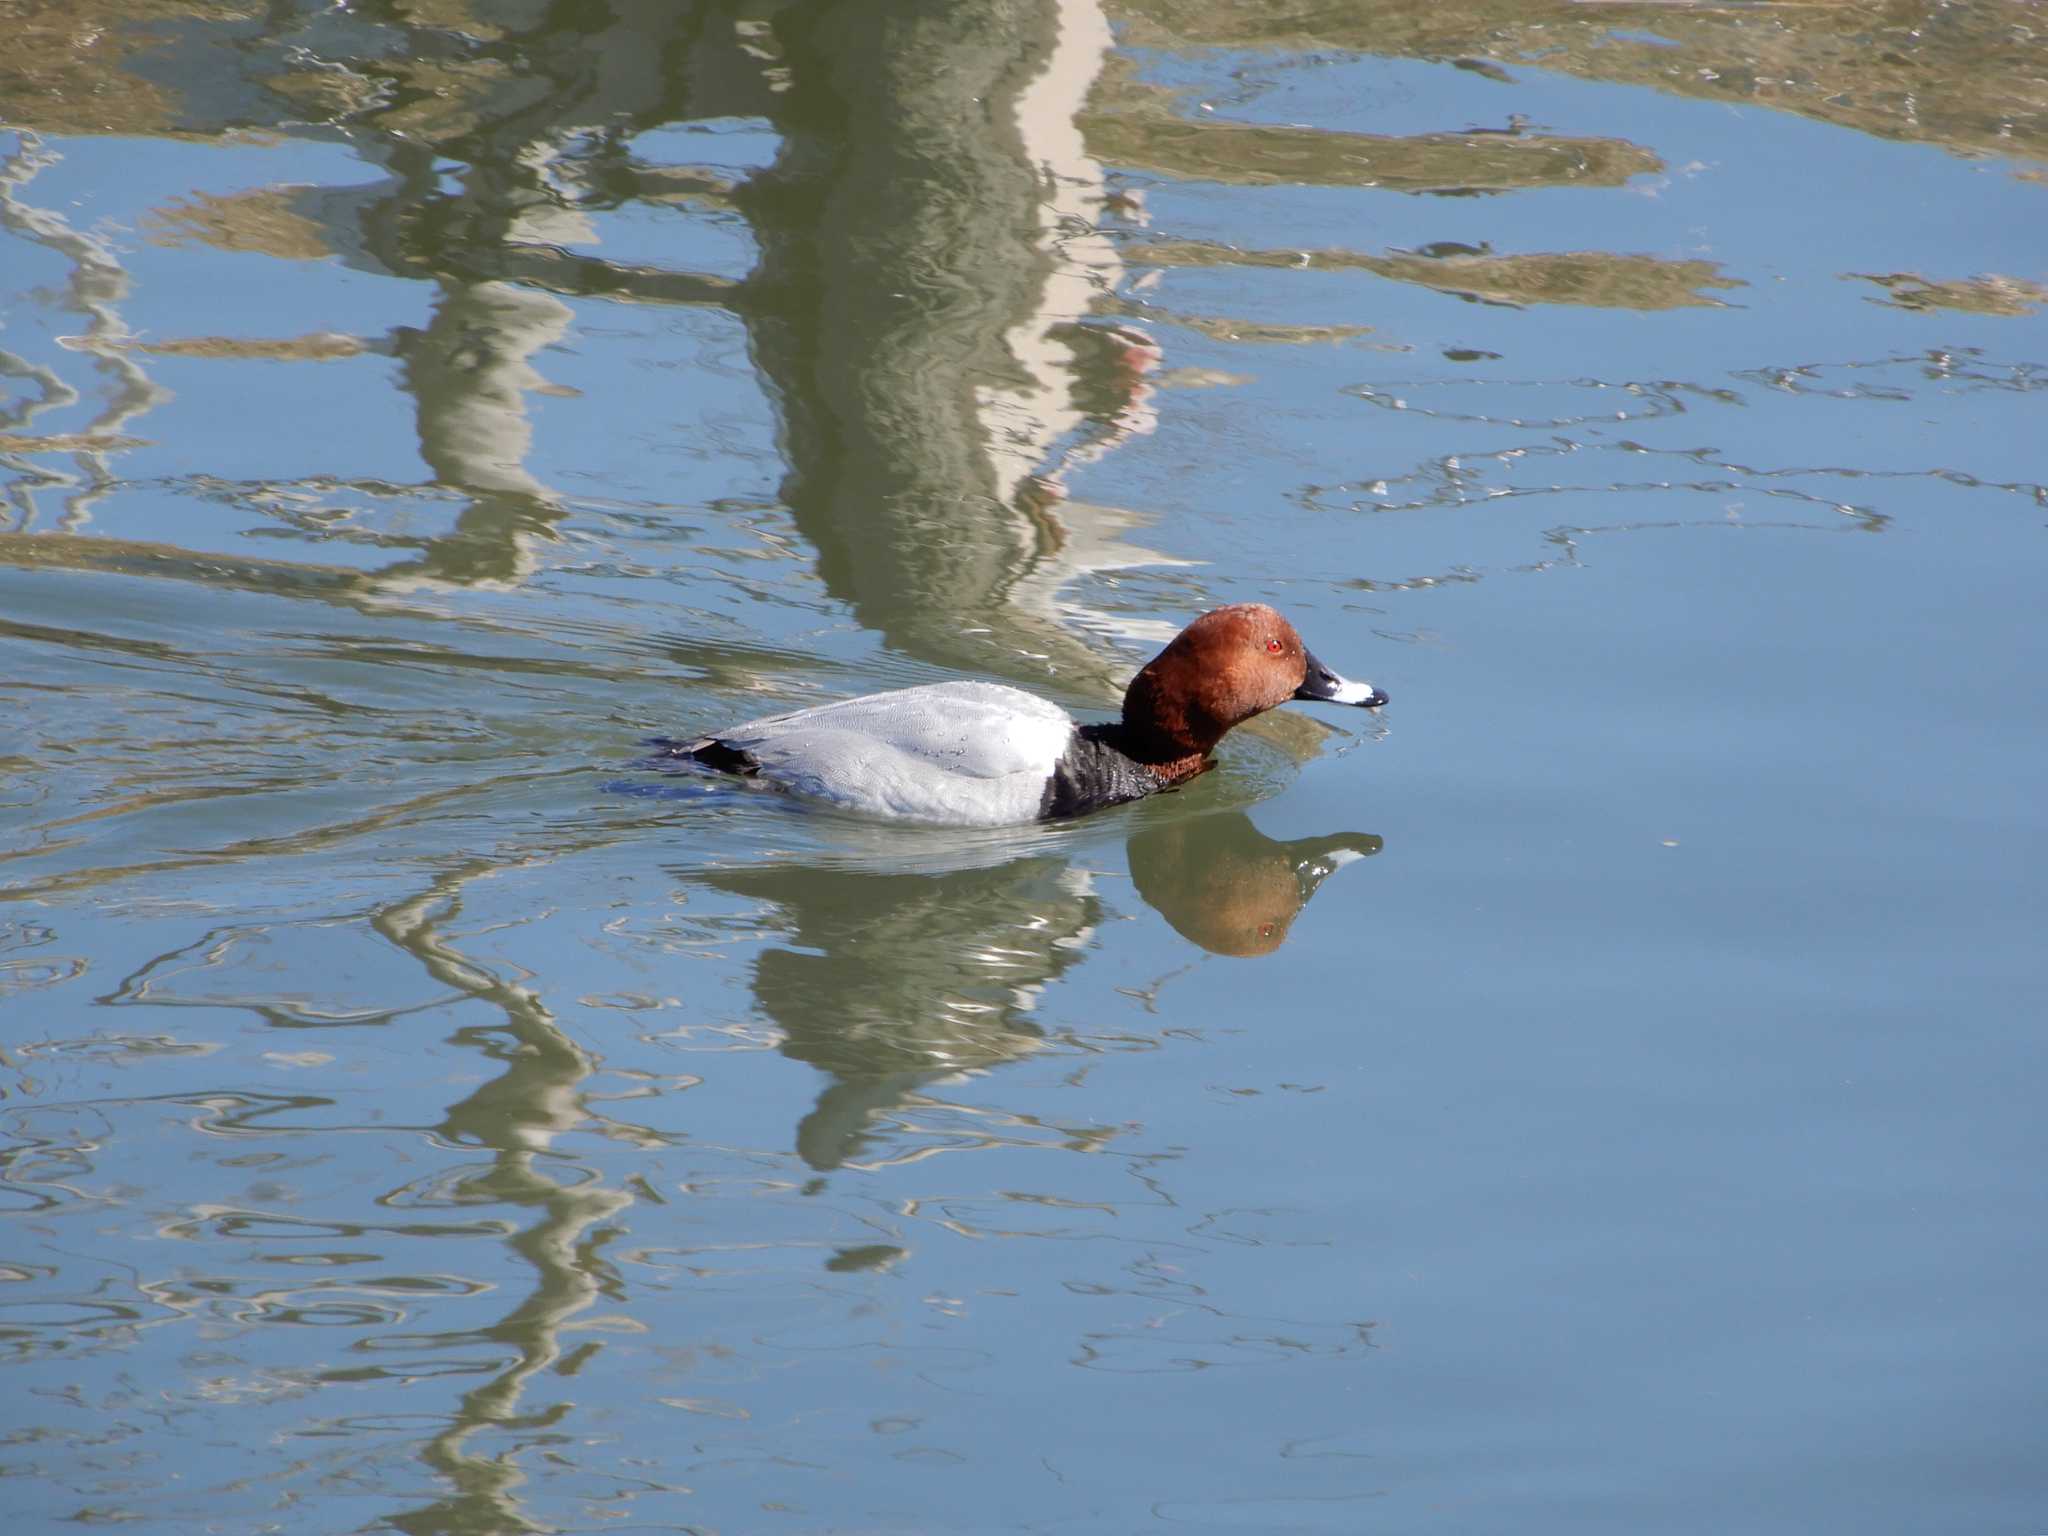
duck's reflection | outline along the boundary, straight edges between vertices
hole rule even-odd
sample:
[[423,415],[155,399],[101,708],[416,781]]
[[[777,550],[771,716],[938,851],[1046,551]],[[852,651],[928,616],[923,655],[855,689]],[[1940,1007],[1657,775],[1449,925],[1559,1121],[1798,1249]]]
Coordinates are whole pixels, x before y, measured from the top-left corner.
[[1132,881],[1139,895],[1185,938],[1212,953],[1246,958],[1268,955],[1285,944],[1292,922],[1327,877],[1345,864],[1381,851],[1383,839],[1373,834],[1343,833],[1284,841],[1267,838],[1240,812],[1188,822],[1173,822],[1147,829],[1131,838],[1127,851]]
[[[1115,915],[1098,888],[1104,877],[1055,843],[997,862],[981,847],[978,866],[928,872],[777,862],[727,870],[681,872],[685,879],[776,905],[786,926],[786,941],[761,953],[752,980],[755,1002],[782,1031],[784,1054],[824,1070],[832,1079],[797,1130],[797,1151],[812,1168],[825,1171],[868,1158],[880,1124],[936,1080],[1025,1056],[1044,1040],[1033,1014],[1039,993],[1082,957],[1097,927]],[[1328,876],[1343,864],[1380,851],[1381,838],[1358,832],[1276,841],[1235,810],[1153,824],[1132,835],[1125,849],[1132,886],[1183,937],[1212,954],[1257,958],[1280,949],[1296,916]]]

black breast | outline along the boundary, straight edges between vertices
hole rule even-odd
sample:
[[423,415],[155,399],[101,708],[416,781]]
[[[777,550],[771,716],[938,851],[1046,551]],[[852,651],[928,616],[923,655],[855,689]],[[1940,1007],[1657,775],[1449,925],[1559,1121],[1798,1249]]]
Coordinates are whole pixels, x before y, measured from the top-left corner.
[[1039,819],[1064,819],[1150,795],[1166,787],[1162,777],[1109,744],[1099,734],[1105,727],[1090,726],[1078,729],[1052,771],[1041,801]]

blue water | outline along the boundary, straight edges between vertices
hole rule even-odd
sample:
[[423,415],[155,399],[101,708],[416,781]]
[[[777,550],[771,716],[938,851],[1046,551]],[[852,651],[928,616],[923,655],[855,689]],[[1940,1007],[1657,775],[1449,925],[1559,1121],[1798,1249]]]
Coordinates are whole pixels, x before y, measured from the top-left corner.
[[[1131,52],[1191,116],[1394,136],[1489,126],[1631,141],[1665,166],[1626,184],[1467,197],[1189,180],[1058,156],[1041,118],[994,128],[943,94],[1010,55],[933,23],[836,77],[799,30],[514,29],[466,53],[429,24],[279,14],[239,35],[187,22],[179,116],[153,132],[10,131],[0,272],[0,1309],[10,1530],[118,1520],[143,1531],[885,1531],[2038,1532],[2043,1522],[2043,712],[2047,345],[2038,158],[2001,159],[1506,61],[1506,82],[1444,64],[1341,53]],[[1325,661],[1392,694],[1381,717],[1291,707],[1186,791],[1060,827],[962,834],[873,826],[644,771],[639,742],[797,703],[968,672],[1013,679],[1098,717],[1162,636],[1215,603],[1277,604]],[[1701,261],[1732,282],[1681,308],[1488,302],[1363,271],[1148,263],[1149,241],[1383,255],[1435,245]],[[450,72],[354,117],[255,109],[226,75],[365,59],[404,38]],[[2007,314],[1889,304],[1894,276],[2009,279]],[[1087,200],[1100,231],[1036,222],[1043,196],[1139,190],[1143,217]],[[898,143],[897,69],[957,140]],[[1221,340],[1219,322],[1368,329],[1332,340]],[[1036,154],[1069,191],[1001,189]],[[317,336],[341,355],[206,348]]]

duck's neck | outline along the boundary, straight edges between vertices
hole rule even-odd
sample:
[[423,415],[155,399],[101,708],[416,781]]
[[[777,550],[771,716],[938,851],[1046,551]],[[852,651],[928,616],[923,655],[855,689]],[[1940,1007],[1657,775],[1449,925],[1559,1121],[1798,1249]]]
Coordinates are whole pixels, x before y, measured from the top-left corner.
[[1125,721],[1085,726],[1079,732],[1083,739],[1111,750],[1130,761],[1158,780],[1161,788],[1173,787],[1205,771],[1211,764],[1207,750],[1190,750],[1184,744],[1160,736],[1157,732],[1135,730]]
[[1144,797],[1179,786],[1211,767],[1210,751],[1227,728],[1212,721],[1174,689],[1158,687],[1154,661],[1129,685],[1120,721],[1080,727],[1073,746],[1061,758],[1049,780],[1040,814],[1047,819],[1066,817]]
[[1127,689],[1119,722],[1101,728],[1103,741],[1160,776],[1169,784],[1179,783],[1209,767],[1209,755],[1229,726],[1210,718],[1188,698],[1185,691],[1162,686],[1158,672],[1166,654],[1138,672]]

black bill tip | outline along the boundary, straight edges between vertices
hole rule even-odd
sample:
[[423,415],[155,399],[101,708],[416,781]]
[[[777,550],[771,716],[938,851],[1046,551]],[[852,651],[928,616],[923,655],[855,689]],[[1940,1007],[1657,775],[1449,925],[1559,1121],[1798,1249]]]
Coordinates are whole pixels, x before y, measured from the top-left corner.
[[1389,695],[1368,682],[1347,680],[1319,661],[1312,653],[1304,652],[1306,667],[1304,680],[1292,696],[1299,700],[1320,701],[1373,709],[1381,707],[1389,702]]

